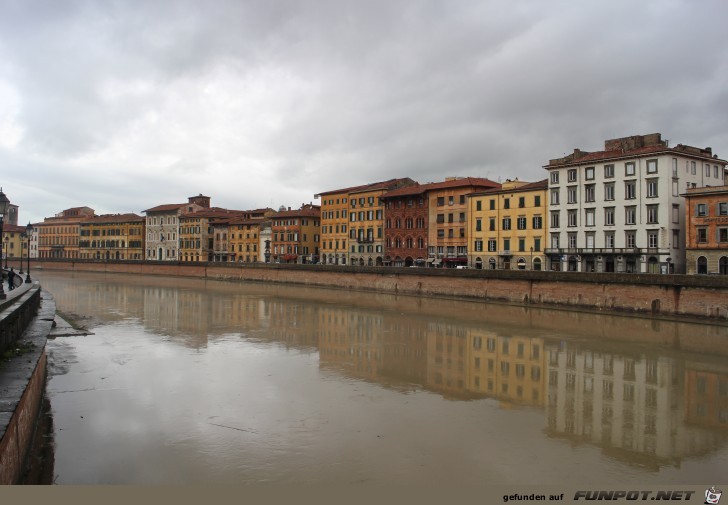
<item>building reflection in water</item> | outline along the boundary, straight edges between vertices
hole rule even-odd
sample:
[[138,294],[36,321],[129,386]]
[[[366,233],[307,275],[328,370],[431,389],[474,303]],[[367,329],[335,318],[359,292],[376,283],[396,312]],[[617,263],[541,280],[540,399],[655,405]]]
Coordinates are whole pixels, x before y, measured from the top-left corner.
[[679,464],[685,458],[710,452],[725,442],[728,435],[728,350],[722,342],[713,348],[723,355],[711,358],[700,351],[726,339],[726,328],[594,315],[435,300],[302,288],[184,280],[140,279],[128,276],[114,281],[76,275],[82,289],[52,277],[42,281],[65,310],[109,322],[131,318],[141,320],[146,328],[188,347],[202,348],[213,338],[239,338],[318,353],[320,370],[401,390],[427,390],[453,400],[495,400],[502,408],[544,409],[546,435],[597,446],[612,457],[651,468]]

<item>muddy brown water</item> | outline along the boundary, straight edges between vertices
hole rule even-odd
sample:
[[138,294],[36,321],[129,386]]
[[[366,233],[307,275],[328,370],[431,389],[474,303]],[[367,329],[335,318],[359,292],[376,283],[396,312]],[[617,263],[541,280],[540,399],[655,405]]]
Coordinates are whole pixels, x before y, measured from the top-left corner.
[[135,484],[244,483],[489,485],[494,484],[673,484],[722,482],[728,463],[728,328],[724,326],[341,290],[129,275],[40,271],[36,275],[62,312],[91,334],[50,339],[48,394],[52,413],[55,484]]

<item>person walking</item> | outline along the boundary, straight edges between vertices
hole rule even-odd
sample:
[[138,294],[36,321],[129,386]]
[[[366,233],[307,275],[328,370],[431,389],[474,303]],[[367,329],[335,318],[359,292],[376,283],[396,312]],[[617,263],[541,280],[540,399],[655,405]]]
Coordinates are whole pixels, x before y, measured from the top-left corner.
[[8,284],[9,290],[13,290],[15,287],[14,280],[16,275],[13,268],[12,266],[8,275]]

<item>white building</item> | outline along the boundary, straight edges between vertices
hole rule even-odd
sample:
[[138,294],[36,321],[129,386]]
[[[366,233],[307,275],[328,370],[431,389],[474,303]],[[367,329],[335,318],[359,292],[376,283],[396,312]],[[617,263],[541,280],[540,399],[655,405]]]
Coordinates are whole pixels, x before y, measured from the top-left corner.
[[614,139],[605,141],[605,151],[587,152],[576,149],[568,156],[552,160],[544,167],[549,173],[548,198],[549,211],[548,264],[550,269],[589,272],[685,272],[685,227],[684,198],[680,196],[687,188],[723,184],[726,162],[713,156],[711,148],[698,148],[679,144],[672,148],[657,133]]
[[145,259],[161,261],[179,261],[179,215],[194,212],[210,207],[210,197],[200,195],[188,198],[188,203],[160,205],[143,211],[146,215],[145,224],[146,230]]

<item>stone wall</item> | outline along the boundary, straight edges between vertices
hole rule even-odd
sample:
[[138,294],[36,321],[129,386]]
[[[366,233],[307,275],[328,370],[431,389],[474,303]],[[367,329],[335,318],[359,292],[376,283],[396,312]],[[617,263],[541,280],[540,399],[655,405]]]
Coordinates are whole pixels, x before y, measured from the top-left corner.
[[318,265],[284,265],[211,263],[141,262],[45,261],[35,264],[42,268],[49,269],[195,277],[226,280],[283,283],[430,296],[440,296],[524,304],[539,304],[544,306],[616,311],[667,316],[681,316],[728,320],[728,278],[716,276],[593,273],[486,270],[464,270],[417,268],[361,267]]

